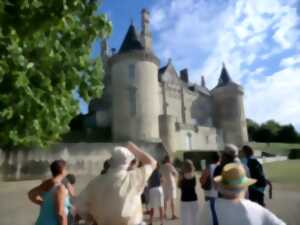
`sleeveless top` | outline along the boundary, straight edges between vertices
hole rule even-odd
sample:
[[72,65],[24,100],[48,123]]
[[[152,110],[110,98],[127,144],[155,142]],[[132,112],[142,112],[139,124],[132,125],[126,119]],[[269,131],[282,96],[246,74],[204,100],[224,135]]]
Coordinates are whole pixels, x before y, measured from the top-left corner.
[[194,178],[188,179],[184,178],[182,179],[180,184],[181,194],[181,201],[186,202],[193,201],[197,201],[198,197],[197,199],[196,188],[196,177],[192,177]]
[[[41,206],[39,215],[35,225],[59,225],[58,217],[55,204],[55,193],[60,184],[59,184],[53,187],[47,192],[43,194],[43,202]],[[65,214],[68,215],[70,210],[72,206],[71,203],[70,198],[71,197],[67,196],[64,202]]]
[[159,170],[156,169],[156,171],[155,169],[149,179],[148,184],[149,188],[151,188],[160,187],[161,185],[161,175],[159,171]]

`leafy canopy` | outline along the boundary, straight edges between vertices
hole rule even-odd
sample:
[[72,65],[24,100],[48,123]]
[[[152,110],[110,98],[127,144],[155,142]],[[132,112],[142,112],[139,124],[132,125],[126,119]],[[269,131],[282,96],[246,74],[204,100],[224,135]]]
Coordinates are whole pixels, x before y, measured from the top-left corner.
[[1,0],[0,5],[0,138],[0,147],[8,149],[37,146],[43,147],[59,139],[60,135],[68,131],[68,125],[71,119],[78,113],[79,105],[78,100],[74,97],[77,92],[86,101],[101,94],[102,86],[101,77],[103,72],[100,59],[91,62],[90,55],[90,47],[95,38],[103,38],[111,33],[111,24],[104,15],[96,15],[98,1],[87,0]]
[[277,122],[273,120],[270,120],[262,124],[259,124],[254,121],[250,119],[247,119],[247,125],[249,137],[250,141],[263,142],[292,143],[300,143],[300,135],[297,131],[292,124],[284,125],[282,125]]

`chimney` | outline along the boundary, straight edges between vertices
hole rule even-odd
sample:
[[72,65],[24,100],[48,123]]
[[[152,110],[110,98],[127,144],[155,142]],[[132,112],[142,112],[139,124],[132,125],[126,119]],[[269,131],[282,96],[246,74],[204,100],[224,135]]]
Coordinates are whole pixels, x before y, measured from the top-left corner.
[[204,76],[201,76],[201,85],[202,87],[206,87],[206,83],[205,78]]
[[101,42],[101,55],[103,60],[106,60],[109,56],[110,58],[110,51],[107,39],[103,39]]
[[147,9],[143,9],[141,12],[141,25],[142,29],[141,34],[141,41],[146,50],[151,50],[152,48],[152,36],[150,30],[150,14],[148,10]]
[[188,70],[189,69],[184,68],[186,69],[182,69],[180,72],[180,78],[183,82],[188,83],[189,83]]

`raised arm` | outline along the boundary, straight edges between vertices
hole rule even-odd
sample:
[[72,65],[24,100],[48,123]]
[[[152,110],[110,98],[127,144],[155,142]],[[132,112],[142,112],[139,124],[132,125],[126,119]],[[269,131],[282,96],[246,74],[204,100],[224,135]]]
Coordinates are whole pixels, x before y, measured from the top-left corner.
[[41,183],[41,184],[35,187],[28,192],[28,197],[30,201],[38,205],[41,205],[43,202],[42,194],[44,193],[49,185],[49,181],[48,180]]
[[168,166],[170,169],[173,176],[178,177],[178,173],[175,167],[170,163],[169,165],[168,163]]
[[130,142],[129,142],[127,146],[128,149],[137,159],[139,161],[144,165],[150,165],[154,168],[156,167],[156,163],[157,163],[155,159],[147,153],[142,150],[137,146],[134,143]]

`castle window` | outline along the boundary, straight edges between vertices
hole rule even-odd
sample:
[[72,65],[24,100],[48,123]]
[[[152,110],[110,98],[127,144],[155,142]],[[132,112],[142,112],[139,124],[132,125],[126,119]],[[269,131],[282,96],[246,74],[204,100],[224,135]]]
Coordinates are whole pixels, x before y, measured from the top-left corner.
[[136,89],[134,88],[129,88],[129,112],[131,116],[134,116],[136,113]]
[[134,64],[130,64],[128,68],[128,78],[129,82],[133,82],[135,79],[135,65]]
[[192,150],[192,134],[191,133],[187,133],[186,138],[187,149],[190,150]]
[[206,144],[209,144],[209,135],[206,135]]

